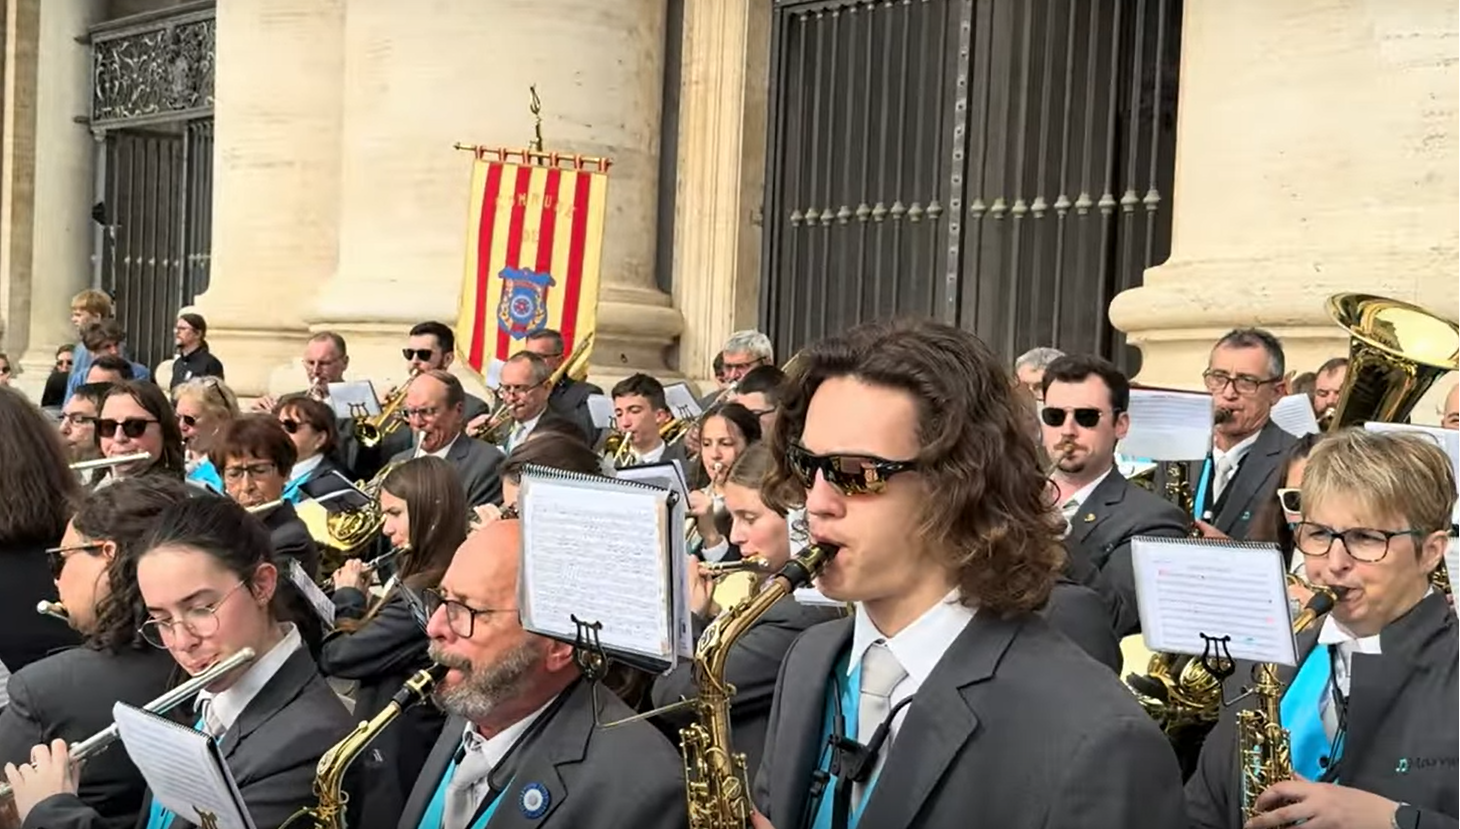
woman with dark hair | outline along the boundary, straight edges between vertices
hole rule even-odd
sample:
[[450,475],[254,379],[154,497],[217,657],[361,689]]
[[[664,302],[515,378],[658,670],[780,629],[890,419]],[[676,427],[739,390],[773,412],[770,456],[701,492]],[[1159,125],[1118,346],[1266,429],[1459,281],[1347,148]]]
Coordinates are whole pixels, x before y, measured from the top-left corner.
[[[257,655],[251,662],[230,672],[199,694],[187,721],[217,740],[254,826],[279,827],[300,808],[317,801],[312,785],[320,756],[353,729],[355,723],[304,648],[297,630],[275,615],[273,598],[282,575],[274,563],[268,533],[255,518],[229,499],[200,496],[171,505],[159,515],[137,558],[136,579],[148,615],[139,632],[151,646],[167,650],[188,675],[196,675],[247,647]],[[66,745],[59,740],[32,748],[30,770],[6,766],[19,816],[27,827],[96,826],[97,814],[77,798],[74,775],[61,771],[71,763]],[[195,823],[151,800],[145,825],[190,829]]]
[[103,399],[96,423],[95,434],[103,457],[120,457],[146,452],[151,458],[110,467],[109,476],[97,485],[105,486],[109,481],[146,474],[165,474],[182,480],[185,475],[185,458],[182,437],[176,413],[163,392],[155,384],[144,381],[124,381],[112,385]]
[[56,591],[44,550],[58,542],[65,531],[72,497],[77,493],[78,482],[68,468],[65,452],[57,430],[36,407],[14,389],[0,388],[0,495],[0,585],[0,662],[12,673],[55,650],[77,644],[77,637],[58,619],[38,615],[35,611],[37,601],[56,599]]
[[[103,730],[113,722],[113,706],[118,701],[140,707],[167,691],[177,665],[166,653],[147,645],[138,632],[147,619],[147,610],[137,586],[136,573],[140,544],[164,509],[190,496],[186,485],[163,475],[126,479],[84,497],[68,526],[60,546],[50,551],[51,565],[70,625],[84,636],[84,646],[68,649],[35,662],[14,673],[8,682],[9,704],[0,714],[0,764],[28,762],[32,746],[60,739],[73,744]],[[79,797],[103,818],[101,826],[121,828],[134,825],[147,785],[124,751],[110,750],[86,762],[78,772]]]
[[761,439],[760,419],[744,405],[732,402],[713,406],[701,417],[699,425],[699,465],[698,488],[689,494],[689,512],[696,525],[700,538],[697,548],[689,552],[709,561],[732,561],[739,558],[739,553],[727,540],[730,524],[724,508],[723,487],[726,476],[740,454]]
[[350,482],[341,476],[349,473],[332,458],[340,445],[335,414],[329,406],[302,393],[295,393],[281,397],[273,412],[296,448],[296,458],[292,467],[287,471],[283,497],[294,504],[305,498],[318,498],[349,487]]
[[[354,697],[356,719],[368,719],[379,713],[410,675],[430,665],[424,620],[417,618],[412,597],[436,587],[466,535],[467,497],[453,466],[443,459],[427,456],[402,463],[387,473],[380,486],[379,502],[384,519],[383,532],[397,553],[393,572],[378,599],[369,596],[371,574],[357,558],[349,560],[333,574],[336,628],[323,643],[319,665],[326,676],[359,682]],[[372,743],[372,751],[358,761],[351,799],[352,826],[394,829],[407,799],[445,720],[433,706],[418,706],[407,712]]]

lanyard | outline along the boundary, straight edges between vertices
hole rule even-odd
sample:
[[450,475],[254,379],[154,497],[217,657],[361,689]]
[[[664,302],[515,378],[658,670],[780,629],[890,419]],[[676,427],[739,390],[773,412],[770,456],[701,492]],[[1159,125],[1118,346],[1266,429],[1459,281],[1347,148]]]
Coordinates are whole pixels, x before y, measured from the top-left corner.
[[[447,768],[419,824],[419,829],[439,829],[443,824],[447,789],[457,769],[458,761],[454,758]],[[490,785],[489,776],[489,792],[487,797],[478,808],[476,818],[470,825],[471,829],[484,829],[490,821],[500,803],[502,792],[511,787],[511,780],[502,791]]]
[[[807,804],[811,829],[855,829],[878,781],[880,770],[865,780],[859,801],[854,808],[851,802],[853,787],[857,781],[857,767],[846,768],[852,774],[842,777],[842,764],[859,765],[865,772],[875,761],[889,733],[890,726],[902,708],[911,703],[913,697],[909,696],[891,708],[885,720],[868,731],[865,723],[856,723],[856,738],[867,740],[864,746],[853,742],[853,752],[834,747],[835,743],[852,738],[846,727],[844,711],[849,710],[855,713],[859,709],[861,664],[850,672],[845,688],[838,680],[839,673],[834,673],[827,692],[826,715],[824,719],[823,748]],[[840,660],[835,670],[841,672],[846,671],[849,656]],[[828,800],[825,796],[828,786],[832,788],[833,796]]]

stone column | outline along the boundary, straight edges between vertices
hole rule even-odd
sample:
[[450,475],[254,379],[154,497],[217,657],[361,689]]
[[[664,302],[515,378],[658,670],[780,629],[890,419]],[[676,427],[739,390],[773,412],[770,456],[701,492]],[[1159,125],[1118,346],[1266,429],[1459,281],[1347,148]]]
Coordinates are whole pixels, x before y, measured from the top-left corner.
[[679,350],[681,372],[703,384],[711,382],[712,361],[732,331],[756,326],[761,236],[758,216],[764,183],[770,17],[770,5],[760,0],[686,0],[675,244],[675,304],[684,313],[686,324]]
[[243,396],[301,389],[304,376],[297,363],[308,330],[304,316],[335,269],[338,240],[344,0],[250,0],[244,3],[218,3],[212,268],[208,290],[197,298],[197,309],[208,321],[210,347],[225,364],[228,384]]
[[[1121,293],[1110,306],[1110,318],[1144,354],[1140,381],[1161,385],[1195,386],[1212,342],[1231,326],[1266,326],[1284,339],[1291,369],[1314,370],[1324,358],[1347,353],[1347,336],[1328,320],[1322,302],[1336,291],[1364,291],[1413,302],[1453,321],[1457,316],[1460,188],[1457,184],[1457,10],[1449,0],[1374,3],[1361,0],[1228,0],[1188,3],[1184,13],[1172,253],[1168,261],[1147,271],[1144,286]],[[1434,407],[1425,402],[1416,409],[1416,422],[1429,422]]]
[[594,362],[619,370],[665,371],[664,354],[681,328],[681,318],[654,283],[656,186],[664,48],[665,0],[546,0],[484,4],[477,0],[437,0],[428,14],[410,3],[348,0],[346,20],[346,77],[338,267],[308,317],[312,328],[337,330],[350,341],[352,375],[391,383],[404,372],[399,350],[409,325],[431,318],[455,324],[464,265],[471,155],[452,150],[455,142],[524,147],[534,134],[528,87],[535,84],[542,102],[544,149],[612,158]]
[[[39,37],[39,0],[7,0],[3,5],[4,62],[3,87],[0,91],[0,346],[18,363],[28,341],[32,278],[34,167],[36,142],[37,56]],[[42,375],[37,385],[35,372],[17,378],[16,384],[34,397],[45,380]]]

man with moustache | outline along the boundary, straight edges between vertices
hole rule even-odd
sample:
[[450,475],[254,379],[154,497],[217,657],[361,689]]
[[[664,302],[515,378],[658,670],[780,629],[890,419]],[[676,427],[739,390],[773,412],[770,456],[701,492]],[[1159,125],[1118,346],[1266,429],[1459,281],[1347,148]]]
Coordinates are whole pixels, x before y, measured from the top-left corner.
[[1187,520],[1179,508],[1144,489],[1131,485],[1115,467],[1115,446],[1129,430],[1129,382],[1113,364],[1094,356],[1070,356],[1058,357],[1046,367],[1041,381],[1044,404],[1040,409],[1043,443],[1055,465],[1050,477],[1058,493],[1056,502],[1066,523],[1067,571],[1074,580],[1092,585],[1108,603],[1115,633],[1121,637],[1138,632],[1140,627],[1130,546],[1133,536],[1185,537]]
[[[512,424],[502,447],[503,452],[508,453],[523,444],[541,422],[556,420],[560,422],[567,420],[548,407],[551,391],[548,385],[552,372],[547,362],[535,352],[521,351],[511,356],[503,366],[497,391],[509,408]],[[568,423],[569,430],[577,427]]]
[[1344,357],[1338,357],[1325,361],[1314,375],[1314,386],[1312,394],[1312,405],[1315,416],[1321,424],[1337,405],[1347,376],[1349,361]]
[[418,444],[391,457],[392,464],[428,455],[439,457],[454,464],[471,506],[500,502],[501,482],[499,471],[504,455],[495,447],[464,434],[464,407],[465,393],[459,380],[447,371],[436,369],[419,374],[408,389],[402,412],[412,433],[418,437]]
[[1285,360],[1282,345],[1274,335],[1260,328],[1234,329],[1219,340],[1212,349],[1203,379],[1206,388],[1213,396],[1213,447],[1195,483],[1193,511],[1197,526],[1205,537],[1246,539],[1252,518],[1274,495],[1279,470],[1284,457],[1296,439],[1270,420],[1271,409],[1285,394]]
[[594,690],[579,674],[571,645],[526,632],[518,621],[517,606],[521,529],[518,520],[496,521],[466,538],[436,589],[424,591],[431,659],[450,669],[434,690],[434,700],[450,716],[418,779],[398,824],[400,829],[457,829],[531,825],[553,829],[678,829],[688,824],[682,761],[672,745],[649,722],[635,721],[604,729],[597,724],[624,720],[635,713],[607,689]]
[[[591,396],[604,394],[599,386],[563,375],[549,390],[548,407],[556,414],[572,422],[578,429],[587,443],[591,446],[597,443],[598,429],[594,424],[588,401]],[[525,350],[539,356],[546,365],[549,375],[556,372],[566,358],[566,345],[562,334],[558,330],[545,328],[527,335],[525,342]]]

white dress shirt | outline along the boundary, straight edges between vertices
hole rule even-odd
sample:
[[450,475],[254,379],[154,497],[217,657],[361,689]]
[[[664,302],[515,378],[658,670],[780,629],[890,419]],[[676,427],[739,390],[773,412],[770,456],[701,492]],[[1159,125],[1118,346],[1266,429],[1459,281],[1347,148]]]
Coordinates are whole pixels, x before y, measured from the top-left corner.
[[[507,754],[532,725],[552,704],[554,697],[534,712],[489,738],[482,737],[473,723],[468,722],[463,733],[463,748],[468,755],[476,755],[476,761],[484,763],[486,768],[494,770],[505,758]],[[482,802],[489,793],[491,774],[484,776],[473,784],[471,790],[474,812],[479,809]],[[465,759],[457,767],[467,763]]]
[[[1345,698],[1351,693],[1352,659],[1354,652],[1377,655],[1381,653],[1380,634],[1358,638],[1331,615],[1325,618],[1317,639],[1317,647],[1332,647],[1338,658],[1333,660],[1331,681]],[[1338,714],[1332,692],[1324,694],[1320,703],[1320,712],[1325,732],[1331,742],[1338,730]]]
[[324,459],[324,455],[321,453],[297,462],[292,466],[288,476],[287,481],[291,483],[304,477],[310,474],[317,469]]
[[1112,467],[1074,493],[1060,505],[1060,511],[1066,523],[1065,535],[1067,536],[1074,521],[1075,516],[1098,486],[1108,477],[1114,467]]
[[[898,634],[890,638],[883,635],[871,620],[861,603],[857,603],[848,669],[848,675],[861,664],[864,655],[874,642],[884,641],[908,674],[892,691],[889,702],[894,707],[919,689],[975,614],[975,610],[960,603],[956,588]],[[905,706],[895,717],[889,728],[888,747],[894,739],[908,710]],[[869,733],[877,724],[867,724],[859,733]]]
[[456,442],[463,439],[465,433],[459,433],[456,437],[441,448],[432,452],[424,452],[418,444],[416,451],[415,458],[430,456],[446,460],[449,452],[454,446]]
[[633,453],[633,463],[636,465],[646,465],[660,462],[668,445],[661,438],[656,447],[646,452],[641,453],[635,450]]
[[[1235,476],[1238,467],[1245,456],[1261,435],[1260,429],[1227,450],[1212,446],[1212,478],[1209,482],[1212,502],[1216,502]],[[1218,481],[1218,471],[1226,461],[1226,480]]]
[[505,454],[509,454],[514,449],[522,444],[536,427],[547,410],[545,409],[537,415],[527,420],[516,423],[509,432],[507,439],[501,448]]
[[258,659],[226,690],[216,693],[205,690],[198,694],[196,705],[197,710],[202,710],[205,701],[211,709],[211,719],[216,722],[219,730],[218,737],[232,727],[249,704],[296,651],[302,647],[302,640],[296,627],[291,623],[284,623],[285,634],[279,643]]

